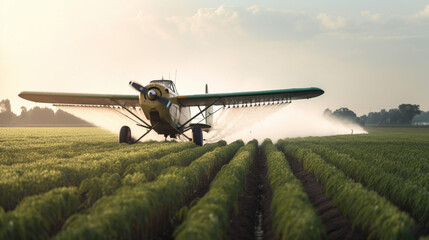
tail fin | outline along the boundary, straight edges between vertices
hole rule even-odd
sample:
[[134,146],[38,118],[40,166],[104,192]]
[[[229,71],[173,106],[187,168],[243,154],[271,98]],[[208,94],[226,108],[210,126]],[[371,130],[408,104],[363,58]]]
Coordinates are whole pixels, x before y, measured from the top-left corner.
[[[213,108],[212,106],[208,108],[205,112],[206,120],[206,124],[212,126],[213,122]],[[208,86],[206,83],[205,88],[205,92],[207,95],[208,91]]]

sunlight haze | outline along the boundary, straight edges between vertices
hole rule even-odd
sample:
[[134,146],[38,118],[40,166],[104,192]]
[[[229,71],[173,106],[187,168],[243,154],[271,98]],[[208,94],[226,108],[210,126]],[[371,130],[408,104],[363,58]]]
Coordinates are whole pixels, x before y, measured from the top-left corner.
[[210,92],[228,92],[303,87],[319,87],[326,91],[321,97],[307,101],[312,108],[331,109],[346,107],[360,115],[383,109],[395,108],[402,103],[419,104],[422,110],[429,111],[429,1],[331,1],[322,3],[318,1],[227,1],[73,1],[47,1],[1,0],[0,37],[0,99],[10,99],[14,112],[19,113],[21,106],[35,106],[32,102],[21,99],[17,96],[21,91],[45,91],[126,94],[137,94],[127,83],[132,80],[145,84],[154,79],[167,78],[175,80],[180,94],[195,94],[204,92],[204,85],[208,83]]

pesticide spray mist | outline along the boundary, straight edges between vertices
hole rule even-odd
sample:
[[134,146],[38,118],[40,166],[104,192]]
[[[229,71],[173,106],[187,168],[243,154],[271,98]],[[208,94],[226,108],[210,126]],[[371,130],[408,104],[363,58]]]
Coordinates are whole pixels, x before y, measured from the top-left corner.
[[[361,134],[366,133],[364,129],[358,125],[353,123],[346,123],[330,118],[323,117],[320,109],[314,108],[306,101],[298,101],[291,104],[270,104],[248,107],[226,107],[222,109],[214,115],[214,123],[210,132],[204,134],[205,142],[215,142],[221,140],[225,140],[231,142],[240,139],[246,142],[256,138],[260,143],[266,138],[271,138],[274,143],[279,139],[291,137],[322,136],[345,134]],[[105,107],[93,107],[57,106],[59,108],[96,125],[117,134],[122,126],[126,125],[130,127],[134,139],[138,138],[146,132],[146,129],[136,125],[139,121],[125,110],[121,108]],[[152,131],[140,141],[154,140],[159,141],[164,140],[164,136]],[[139,108],[129,110],[145,121],[149,122]],[[187,140],[179,136],[179,140]],[[188,137],[193,134],[187,132]]]
[[260,143],[266,138],[270,138],[274,143],[279,139],[295,137],[318,136],[323,136],[343,134],[363,134],[367,132],[364,129],[355,123],[349,123],[334,119],[322,116],[322,111],[317,108],[312,108],[308,102],[304,101],[300,101],[291,104],[269,105],[251,107],[235,108],[226,108],[221,110],[221,112],[215,120],[213,131],[207,134],[206,141],[215,141],[223,139],[229,142],[239,139],[246,141],[257,139]]
[[[147,130],[144,128],[136,125],[137,123],[142,124],[138,120],[125,110],[121,108],[105,107],[93,107],[71,106],[57,106],[58,108],[68,112],[93,124],[97,126],[105,129],[115,134],[119,133],[121,127],[125,125],[131,127],[132,139],[137,139],[144,134]],[[156,134],[153,130],[140,141],[154,140],[159,141],[164,140],[164,136]],[[129,110],[145,121],[149,122],[144,115],[140,108],[130,108]]]

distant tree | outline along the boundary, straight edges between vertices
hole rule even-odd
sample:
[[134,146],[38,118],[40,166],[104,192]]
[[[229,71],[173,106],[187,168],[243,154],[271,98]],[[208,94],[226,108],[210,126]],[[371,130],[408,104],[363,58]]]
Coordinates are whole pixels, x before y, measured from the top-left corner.
[[333,112],[333,116],[337,117],[336,118],[348,121],[355,122],[357,121],[357,115],[352,111],[347,108],[342,108],[338,109]]
[[380,114],[380,118],[378,124],[380,125],[384,125],[388,124],[390,120],[390,116],[389,111],[388,113],[385,109],[381,109]]
[[0,112],[0,126],[11,126],[16,124],[16,122],[17,116],[12,112],[10,111]]
[[14,125],[16,122],[16,115],[11,111],[11,107],[10,102],[8,99],[3,99],[5,100],[0,101],[0,125],[3,126],[7,126]]
[[7,112],[11,112],[11,107],[9,99],[3,99],[5,100],[0,101],[0,113]]
[[422,112],[418,115],[413,118],[412,122],[415,123],[421,123],[426,122],[424,123],[429,123],[429,111],[425,112]]
[[89,125],[91,124],[86,121],[76,117],[73,115],[60,109],[58,109],[55,113],[55,115],[57,123],[62,124],[71,124],[82,125],[86,124]]
[[420,108],[419,110],[419,105],[409,104],[400,104],[398,108],[402,116],[401,123],[406,124],[411,124],[412,119],[417,115],[421,113]]
[[35,124],[53,124],[56,122],[55,119],[55,114],[53,110],[45,107],[46,108],[41,108],[36,106],[36,107],[33,108],[29,110],[27,115],[30,123]]
[[370,112],[368,115],[366,122],[366,124],[379,124],[381,119],[381,113],[379,112]]
[[399,125],[403,124],[403,121],[401,111],[400,113],[399,109],[390,109],[388,113],[389,114],[389,118],[387,122],[390,125]]
[[332,111],[328,108],[324,110],[323,115],[325,117],[329,117],[327,118],[332,117]]
[[40,125],[59,125],[57,124],[66,125],[84,125],[91,126],[92,124],[60,109],[55,112],[51,108],[46,108],[35,107],[29,110],[23,106],[21,108],[21,114],[17,117],[11,110],[11,105],[9,99],[4,100],[0,101],[0,126],[17,126]]
[[365,126],[366,122],[368,121],[368,117],[365,115],[363,115],[361,116],[356,119],[357,123],[361,126]]

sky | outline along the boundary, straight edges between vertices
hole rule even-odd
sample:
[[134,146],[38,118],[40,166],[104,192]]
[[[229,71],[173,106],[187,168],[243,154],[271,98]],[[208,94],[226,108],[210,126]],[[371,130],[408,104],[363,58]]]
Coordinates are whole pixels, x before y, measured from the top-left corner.
[[14,111],[19,115],[21,106],[31,107],[36,105],[17,96],[22,91],[43,91],[124,94],[137,94],[127,83],[132,80],[145,84],[154,79],[169,78],[175,81],[180,94],[192,94],[203,93],[205,84],[209,85],[210,92],[227,92],[309,87],[318,87],[325,90],[325,94],[307,102],[312,108],[331,109],[346,107],[361,115],[373,111],[394,108],[403,103],[419,104],[422,110],[429,111],[429,1],[370,0],[292,1],[269,0],[265,1],[194,1],[190,0],[178,1],[118,1],[110,0],[96,1],[0,0],[0,99],[10,99]]

